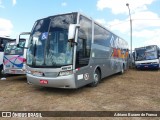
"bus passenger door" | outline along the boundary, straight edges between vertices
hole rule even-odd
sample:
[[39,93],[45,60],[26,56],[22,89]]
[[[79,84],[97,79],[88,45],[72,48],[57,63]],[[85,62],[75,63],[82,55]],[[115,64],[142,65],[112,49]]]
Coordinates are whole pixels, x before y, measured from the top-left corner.
[[86,84],[90,83],[90,81],[92,78],[92,70],[89,66],[91,49],[92,33],[92,21],[87,18],[83,16],[80,16],[80,27],[78,33],[77,46],[76,53],[76,57],[75,66],[77,70],[76,73],[76,82],[75,82],[77,87],[84,86]]

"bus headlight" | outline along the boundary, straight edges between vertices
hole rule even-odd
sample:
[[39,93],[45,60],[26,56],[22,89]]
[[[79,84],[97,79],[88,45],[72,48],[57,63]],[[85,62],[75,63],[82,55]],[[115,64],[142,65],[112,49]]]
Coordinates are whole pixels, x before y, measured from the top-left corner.
[[30,70],[26,70],[27,75],[28,74],[31,74],[31,71]]
[[35,71],[31,71],[27,70],[28,75],[29,74],[33,74],[32,75],[40,77],[43,76],[43,72]]
[[69,71],[61,71],[59,74],[59,76],[66,76],[74,73],[73,72],[72,70],[67,70]]
[[153,62],[150,64],[159,64],[157,62]]

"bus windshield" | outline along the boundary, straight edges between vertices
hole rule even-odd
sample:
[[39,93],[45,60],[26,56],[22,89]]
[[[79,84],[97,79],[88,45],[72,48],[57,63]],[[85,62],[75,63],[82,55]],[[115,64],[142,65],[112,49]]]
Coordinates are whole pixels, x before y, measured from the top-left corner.
[[25,45],[25,40],[20,40],[19,45],[19,46],[18,48],[15,41],[11,42],[8,42],[6,45],[4,52],[5,55],[23,55],[23,53]]
[[136,49],[136,59],[137,61],[148,60],[157,59],[158,58],[157,54],[158,56],[157,51],[157,50],[156,46],[149,46],[145,47]]
[[27,65],[31,66],[40,67],[60,67],[66,65],[71,65],[72,63],[73,48],[69,45],[68,38],[68,32],[69,24],[75,24],[76,19],[75,14],[65,14],[67,15],[54,16],[47,18],[39,20],[36,22],[34,27],[31,33],[29,44],[29,48],[27,54]]

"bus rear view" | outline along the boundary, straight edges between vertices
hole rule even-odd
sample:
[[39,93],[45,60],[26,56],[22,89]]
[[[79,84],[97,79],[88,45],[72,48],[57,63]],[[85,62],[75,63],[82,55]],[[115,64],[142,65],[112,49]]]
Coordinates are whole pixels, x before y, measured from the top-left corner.
[[4,70],[4,74],[25,74],[26,72],[25,68],[26,56],[26,50],[24,49],[26,41],[25,39],[21,40],[20,40],[19,44],[19,48],[18,46],[17,48],[16,41],[8,42],[5,48],[4,53],[3,63],[4,67],[3,72]]

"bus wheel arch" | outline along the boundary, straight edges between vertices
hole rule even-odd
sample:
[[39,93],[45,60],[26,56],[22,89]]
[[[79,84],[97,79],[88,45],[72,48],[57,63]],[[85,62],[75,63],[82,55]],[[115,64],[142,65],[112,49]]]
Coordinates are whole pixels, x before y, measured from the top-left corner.
[[92,86],[90,87],[96,87],[99,83],[101,79],[101,71],[100,67],[96,67],[96,69],[94,71],[93,77],[94,81],[88,85]]

